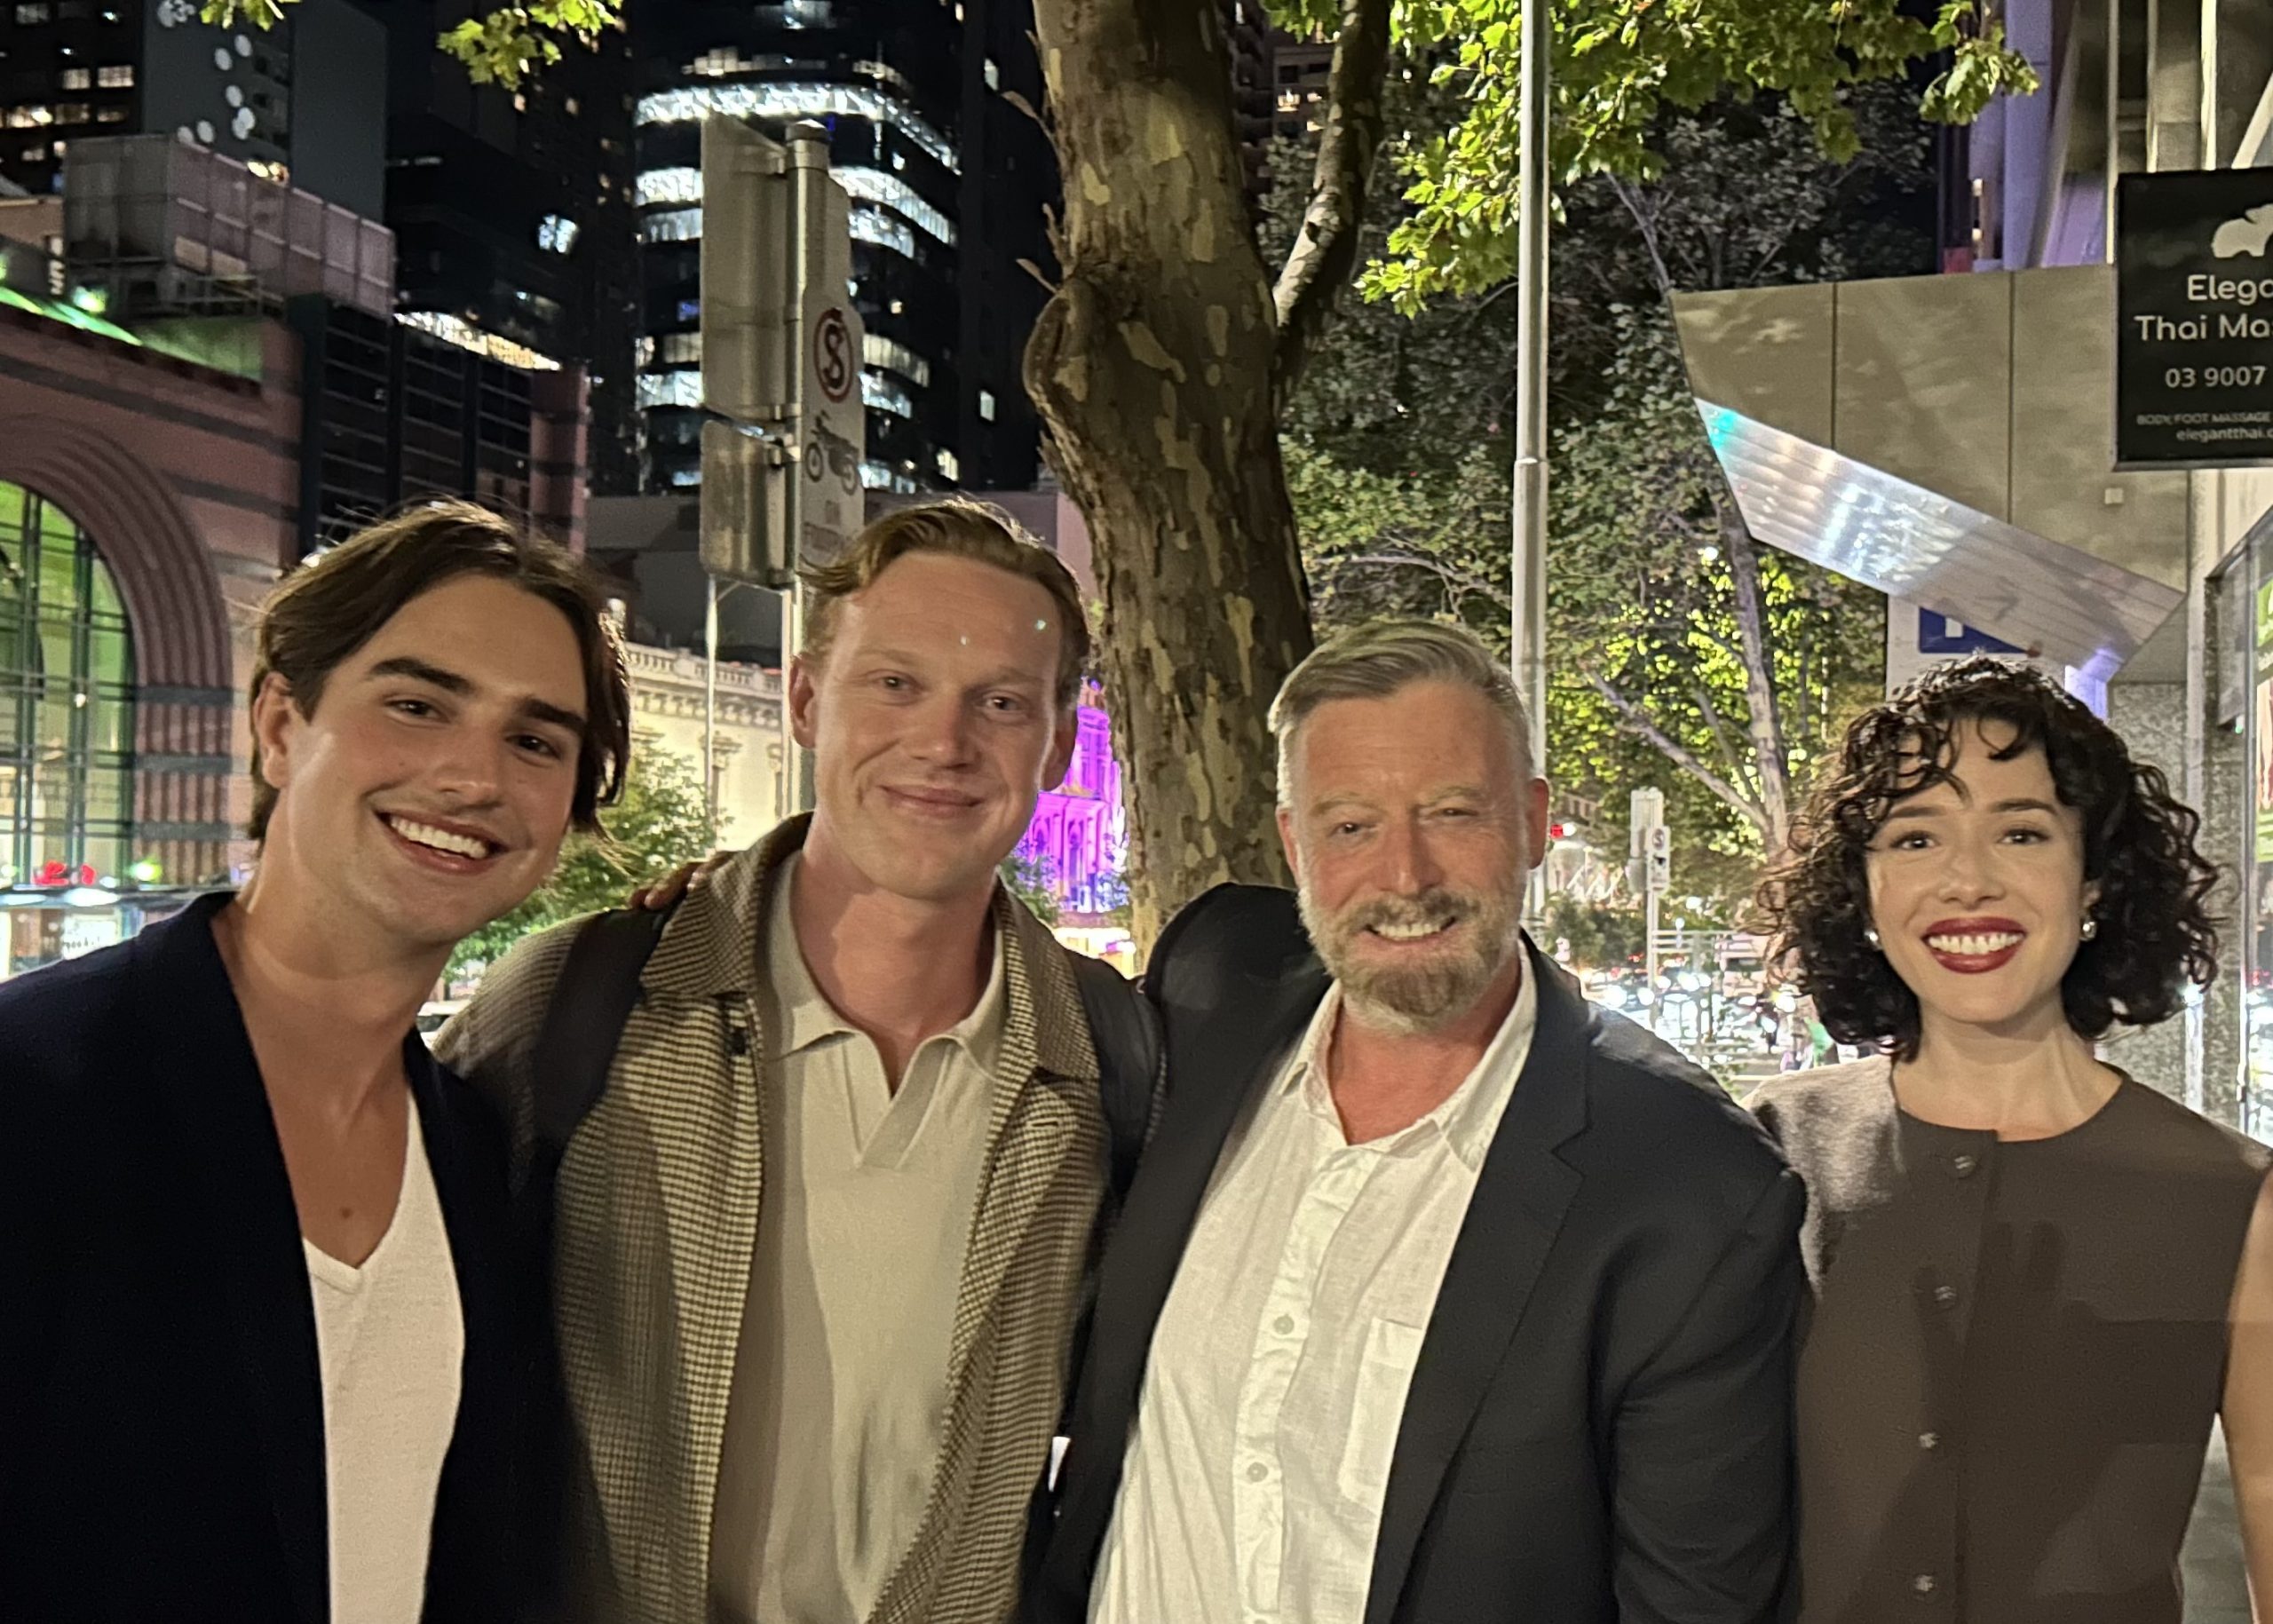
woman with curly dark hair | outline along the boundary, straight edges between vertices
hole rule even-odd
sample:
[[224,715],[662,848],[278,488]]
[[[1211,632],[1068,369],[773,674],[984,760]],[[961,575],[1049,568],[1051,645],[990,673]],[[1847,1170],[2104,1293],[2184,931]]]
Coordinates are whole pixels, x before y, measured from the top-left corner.
[[2222,1412],[2261,1620],[2273,1594],[2273,1153],[2098,1060],[2093,1045],[2114,1026],[2160,1022],[2214,971],[2215,938],[2204,903],[2214,875],[2194,845],[2198,820],[2103,721],[2031,668],[1977,658],[1934,670],[1857,720],[1794,836],[1793,857],[1762,883],[1761,904],[1832,1034],[1875,1057],[1771,1082],[1752,1102],[1810,1187],[1803,1248],[1817,1298],[1798,1372],[1802,1610],[1805,1624],[1943,1619],[1967,1624],[2180,1624],[2177,1562],[2214,1416]]

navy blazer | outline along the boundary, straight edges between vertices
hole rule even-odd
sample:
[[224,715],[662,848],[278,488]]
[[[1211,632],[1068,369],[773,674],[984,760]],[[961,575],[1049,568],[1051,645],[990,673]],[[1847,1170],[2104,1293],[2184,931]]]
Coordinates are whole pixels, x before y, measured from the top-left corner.
[[[330,1616],[323,1400],[312,1295],[286,1165],[246,1028],[210,926],[228,896],[212,895],[121,946],[0,985],[0,1616],[48,1624],[326,1623]],[[530,1353],[529,1287],[509,1237],[503,1132],[472,1091],[437,1066],[415,1033],[403,1051],[453,1254],[466,1330],[461,1399],[433,1517],[426,1624],[494,1624],[516,1605],[519,1390]]]
[[[1791,1562],[1793,1327],[1803,1285],[1797,1239],[1804,1193],[1771,1141],[1710,1079],[1644,1030],[1587,1003],[1568,975],[1525,943],[1539,988],[1537,1024],[1526,1062],[1480,1173],[1413,1373],[1379,1523],[1365,1624],[1757,1624],[1782,1606]],[[1213,891],[1180,913],[1155,947],[1144,986],[1163,1011],[1171,1094],[1105,1254],[1046,1550],[1026,1601],[1029,1624],[1080,1624],[1117,1499],[1155,1327],[1220,1154],[1243,1110],[1303,1034],[1331,985],[1284,890],[1231,885]]]

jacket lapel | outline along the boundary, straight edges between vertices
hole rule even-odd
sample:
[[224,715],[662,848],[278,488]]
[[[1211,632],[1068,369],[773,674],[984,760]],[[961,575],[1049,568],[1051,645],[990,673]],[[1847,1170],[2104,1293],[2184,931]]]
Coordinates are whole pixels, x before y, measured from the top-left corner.
[[275,1526],[297,1614],[312,1624],[329,1620],[328,1501],[321,1371],[313,1308],[289,1176],[252,1047],[210,923],[231,897],[218,893],[141,933],[133,943],[137,1006],[167,1011],[167,1035],[154,1071],[163,1107],[170,1112],[200,1209],[190,1216],[204,1244],[184,1250],[210,1259],[243,1367],[246,1404],[264,1454]]
[[1483,1168],[1447,1267],[1409,1389],[1382,1515],[1366,1614],[1366,1624],[1387,1624],[1393,1616],[1421,1534],[1448,1468],[1511,1343],[1581,1176],[1555,1152],[1587,1126],[1586,1081],[1592,1014],[1574,984],[1526,939],[1527,973],[1538,977],[1538,1022],[1528,1057]]
[[1085,1463],[1069,1455],[1065,1523],[1091,1543],[1102,1540],[1119,1485],[1123,1454],[1135,1417],[1154,1331],[1222,1150],[1247,1102],[1268,1082],[1274,1063],[1299,1037],[1326,994],[1330,980],[1305,942],[1291,962],[1269,957],[1251,970],[1208,963],[1191,985],[1152,989],[1163,1009],[1170,1093],[1101,1267],[1088,1365],[1081,1383],[1073,1449],[1096,1452]]
[[528,1365],[535,1357],[534,1327],[543,1319],[543,1299],[531,1288],[535,1260],[508,1256],[503,1145],[465,1115],[472,1098],[460,1081],[443,1071],[416,1034],[404,1041],[404,1065],[418,1109],[418,1123],[452,1256],[464,1330],[460,1401],[440,1479],[431,1533],[427,1582],[428,1620],[471,1618],[516,1592],[515,1576],[499,1572],[505,1532],[524,1498],[538,1493],[538,1485],[512,1479],[521,1454],[514,1445]]
[[[670,1595],[697,1596],[707,1580],[717,1484],[760,1210],[764,1168],[756,1066],[775,1036],[766,1031],[767,1001],[757,997],[762,936],[780,863],[803,844],[810,819],[790,819],[725,866],[679,906],[641,973],[643,997],[628,1021],[618,1056],[671,1056],[674,1065],[638,1067],[618,1063],[593,1118],[628,1113],[638,1120],[638,1153],[652,1161],[662,1259],[667,1259],[670,1357],[658,1367],[677,1369],[661,1416],[601,1403],[579,1404],[595,1458],[662,1461],[669,1497],[663,1510],[630,1504],[616,1520],[633,1529],[661,1514],[675,1526],[669,1545]],[[651,1356],[658,1328],[618,1314],[600,1359]],[[728,1031],[748,1030],[751,1042],[727,1043],[690,1073],[676,1064],[690,1045],[705,1046],[722,1004]],[[564,1238],[556,1272],[564,1282],[606,1277],[602,1259],[574,1255]],[[652,1287],[614,1279],[596,1289],[621,1307],[654,1301]],[[564,1181],[575,1175],[581,1138],[562,1162]],[[604,1252],[619,1243],[597,1236]]]
[[959,1287],[947,1373],[947,1390],[960,1404],[971,1355],[1026,1232],[1051,1188],[1045,1170],[1060,1165],[1081,1129],[1083,1110],[1069,1094],[1098,1097],[1098,1064],[1061,949],[1031,915],[998,888],[993,907],[994,927],[1003,939],[1008,1008],[990,1111],[985,1163]]

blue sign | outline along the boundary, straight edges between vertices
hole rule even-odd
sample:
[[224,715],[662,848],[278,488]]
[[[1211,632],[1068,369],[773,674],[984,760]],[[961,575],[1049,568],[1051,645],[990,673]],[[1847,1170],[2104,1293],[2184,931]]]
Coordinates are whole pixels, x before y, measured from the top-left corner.
[[1918,650],[1921,654],[1937,656],[1977,654],[2022,654],[2025,651],[1978,630],[1922,607],[1919,611]]

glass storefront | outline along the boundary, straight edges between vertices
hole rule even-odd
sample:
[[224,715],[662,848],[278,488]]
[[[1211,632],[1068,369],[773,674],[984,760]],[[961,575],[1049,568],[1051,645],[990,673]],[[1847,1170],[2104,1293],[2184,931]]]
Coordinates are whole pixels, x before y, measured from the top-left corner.
[[2238,1109],[2240,1127],[2261,1138],[2273,1140],[2273,513],[2252,531],[2240,565],[2246,581],[2229,581],[2229,587],[2246,587],[2223,594],[2223,601],[2237,611],[2225,642],[2229,654],[2246,674],[2246,688],[2237,698],[2245,744],[2244,866],[2240,929],[2245,958],[2243,990],[2243,1058]]
[[20,487],[0,482],[0,888],[117,884],[131,864],[134,661],[127,619],[112,575],[85,533],[62,511]]

